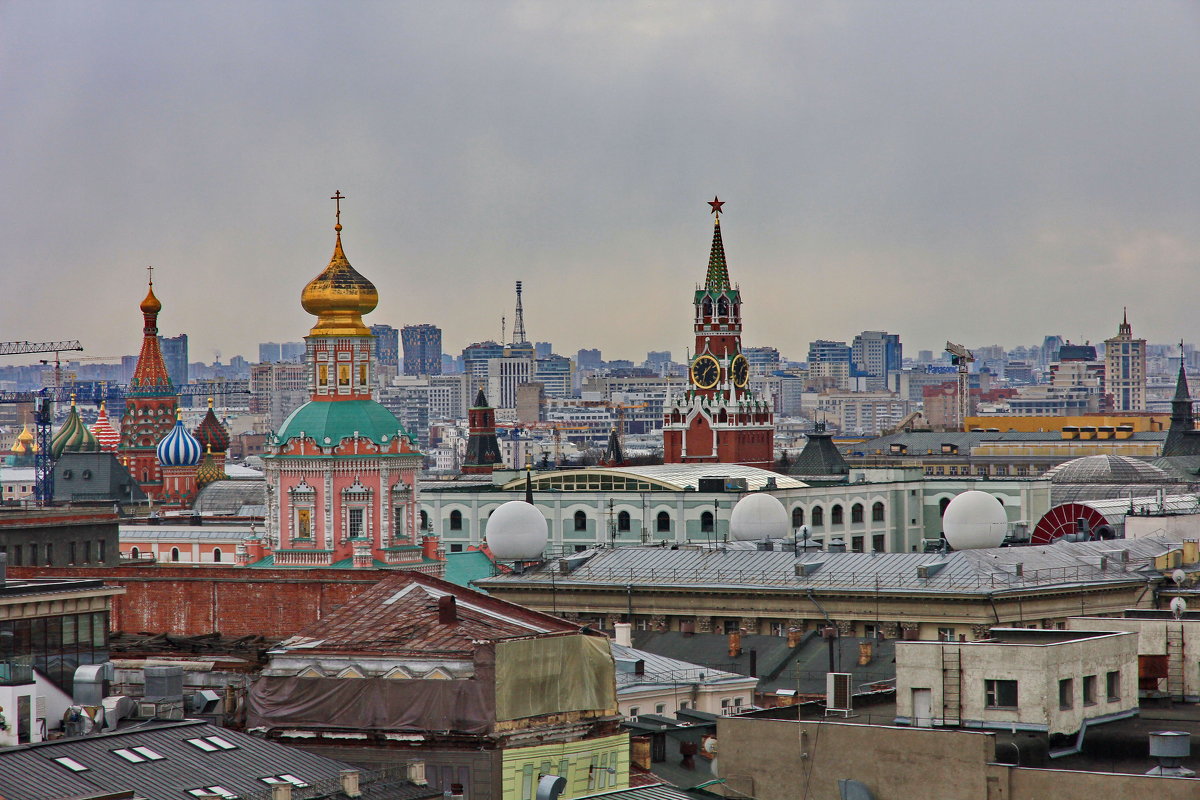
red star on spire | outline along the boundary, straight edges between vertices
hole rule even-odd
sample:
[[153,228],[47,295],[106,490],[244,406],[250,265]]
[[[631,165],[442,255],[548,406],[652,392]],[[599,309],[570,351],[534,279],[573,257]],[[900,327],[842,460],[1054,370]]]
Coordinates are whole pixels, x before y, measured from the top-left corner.
[[719,217],[720,213],[722,213],[722,208],[721,208],[724,204],[724,202],[719,200],[717,196],[714,196],[714,201],[708,201],[708,203],[712,208],[711,213],[715,214]]

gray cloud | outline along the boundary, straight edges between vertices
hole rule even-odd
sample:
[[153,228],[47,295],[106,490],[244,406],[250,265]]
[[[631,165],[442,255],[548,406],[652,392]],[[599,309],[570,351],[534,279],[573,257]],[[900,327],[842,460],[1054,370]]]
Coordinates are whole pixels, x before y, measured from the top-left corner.
[[898,331],[909,348],[935,348],[947,337],[974,343],[1039,341],[1044,332],[1097,340],[1113,333],[1124,304],[1138,333],[1159,341],[1200,338],[1189,292],[1200,258],[1200,167],[1193,151],[1200,124],[1200,14],[1192,3],[1075,1],[1051,3],[290,3],[17,2],[0,6],[0,97],[7,112],[0,130],[0,210],[12,233],[0,261],[6,339],[79,337],[94,356],[135,352],[145,264],[156,264],[165,332],[188,331],[196,358],[254,352],[257,341],[298,339],[310,324],[298,303],[299,289],[326,264],[332,244],[332,190],[345,191],[346,253],[382,294],[372,322],[441,324],[449,350],[499,334],[501,313],[511,316],[513,280],[525,280],[528,332],[566,352],[598,345],[610,356],[640,358],[648,348],[681,351],[689,344],[689,290],[703,276],[710,233],[703,201],[718,193],[729,202],[724,228],[731,270],[747,299],[747,344],[773,344],[799,358],[811,338],[845,338],[866,327]]

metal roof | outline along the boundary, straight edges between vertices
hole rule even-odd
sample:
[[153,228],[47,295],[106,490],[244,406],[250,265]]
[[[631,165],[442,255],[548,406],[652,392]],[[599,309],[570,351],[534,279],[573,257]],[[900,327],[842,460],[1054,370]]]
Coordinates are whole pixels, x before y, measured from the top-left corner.
[[[579,625],[423,574],[405,571],[390,575],[279,645],[279,649],[298,650],[308,653],[373,653],[463,657],[470,658],[481,641],[494,641],[511,637],[577,631]],[[444,624],[439,621],[439,599],[448,595],[455,596],[456,624]]]
[[251,531],[251,525],[248,523],[240,525],[202,525],[198,526],[186,525],[120,525],[119,536],[122,541],[174,539],[205,540],[215,540],[224,541],[245,539]]
[[757,678],[751,679],[737,673],[725,671],[611,642],[610,647],[615,660],[643,661],[644,675],[618,668],[616,674],[618,694],[651,686],[676,683],[695,683],[705,686],[710,686],[749,681],[757,684]]
[[[186,800],[188,790],[220,785],[241,798],[256,797],[270,791],[270,785],[260,779],[288,773],[311,785],[338,779],[340,770],[352,769],[352,765],[201,722],[187,721],[78,738],[52,741],[0,751],[0,797],[24,800],[47,800],[129,790],[145,800]],[[163,758],[134,763],[113,752],[134,747],[146,747]],[[233,745],[233,749],[215,749],[210,753],[187,740],[215,736]],[[67,756],[87,769],[76,772],[54,760]]]
[[[639,479],[660,486],[664,489],[678,491],[698,489],[700,477],[745,478],[749,490],[759,490],[765,488],[769,480],[773,480],[778,488],[803,488],[808,485],[794,478],[758,468],[734,464],[716,463],[701,464],[675,464],[562,470],[536,473],[533,477],[535,483],[566,475],[592,475]],[[505,490],[517,490],[523,488],[525,479],[524,475],[504,485]]]
[[[1049,545],[968,550],[949,553],[854,553],[753,551],[716,548],[625,547],[603,551],[567,575],[559,574],[557,563],[543,565],[522,575],[504,574],[476,582],[484,588],[554,583],[558,590],[584,586],[639,587],[695,589],[699,587],[796,592],[816,587],[827,591],[980,594],[1028,590],[1038,586],[1077,584],[1108,584],[1146,581],[1153,558],[1179,543],[1161,536],[1136,539],[1087,542],[1059,542]],[[1106,551],[1128,551],[1128,563]],[[1099,557],[1110,555],[1102,570]]]

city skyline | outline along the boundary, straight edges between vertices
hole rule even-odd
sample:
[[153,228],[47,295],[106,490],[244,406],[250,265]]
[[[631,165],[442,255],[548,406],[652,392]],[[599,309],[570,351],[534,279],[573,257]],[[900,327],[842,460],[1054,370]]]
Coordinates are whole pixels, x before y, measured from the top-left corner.
[[442,326],[448,353],[500,335],[502,315],[512,324],[514,280],[523,280],[527,332],[564,354],[599,346],[609,358],[640,358],[649,349],[668,349],[680,360],[688,344],[691,291],[708,252],[707,198],[721,195],[731,276],[745,294],[746,346],[770,345],[799,360],[811,341],[875,329],[898,333],[911,353],[950,341],[1011,343],[1024,330],[1098,342],[1112,335],[1125,305],[1137,335],[1157,343],[1199,339],[1185,288],[1200,258],[1200,167],[1191,156],[1200,58],[1193,45],[1200,9],[1179,3],[941,4],[674,4],[609,8],[547,4],[337,7],[330,5],[153,5],[118,3],[8,4],[0,13],[0,97],[19,110],[0,133],[6,194],[0,208],[19,242],[4,258],[5,340],[81,339],[89,356],[120,355],[137,348],[137,310],[148,264],[155,264],[163,334],[188,333],[193,360],[254,354],[256,343],[287,340],[304,323],[293,288],[321,270],[332,247],[333,191],[344,191],[345,251],[384,298],[369,324]]

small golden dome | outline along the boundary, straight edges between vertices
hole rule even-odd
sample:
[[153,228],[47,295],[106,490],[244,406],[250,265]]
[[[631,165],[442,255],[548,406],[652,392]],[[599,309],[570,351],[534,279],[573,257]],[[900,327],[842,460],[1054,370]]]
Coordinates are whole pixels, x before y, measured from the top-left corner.
[[150,281],[147,295],[141,303],[139,308],[142,312],[147,314],[154,313],[156,314],[161,311],[162,305],[154,293],[152,281]]
[[378,303],[378,293],[374,285],[351,266],[343,251],[340,237],[341,227],[340,223],[334,227],[337,234],[334,250],[328,266],[303,289],[301,297],[302,308],[309,313],[317,316],[317,322],[309,333],[314,336],[370,336],[370,329],[362,322],[362,315],[373,311]]

